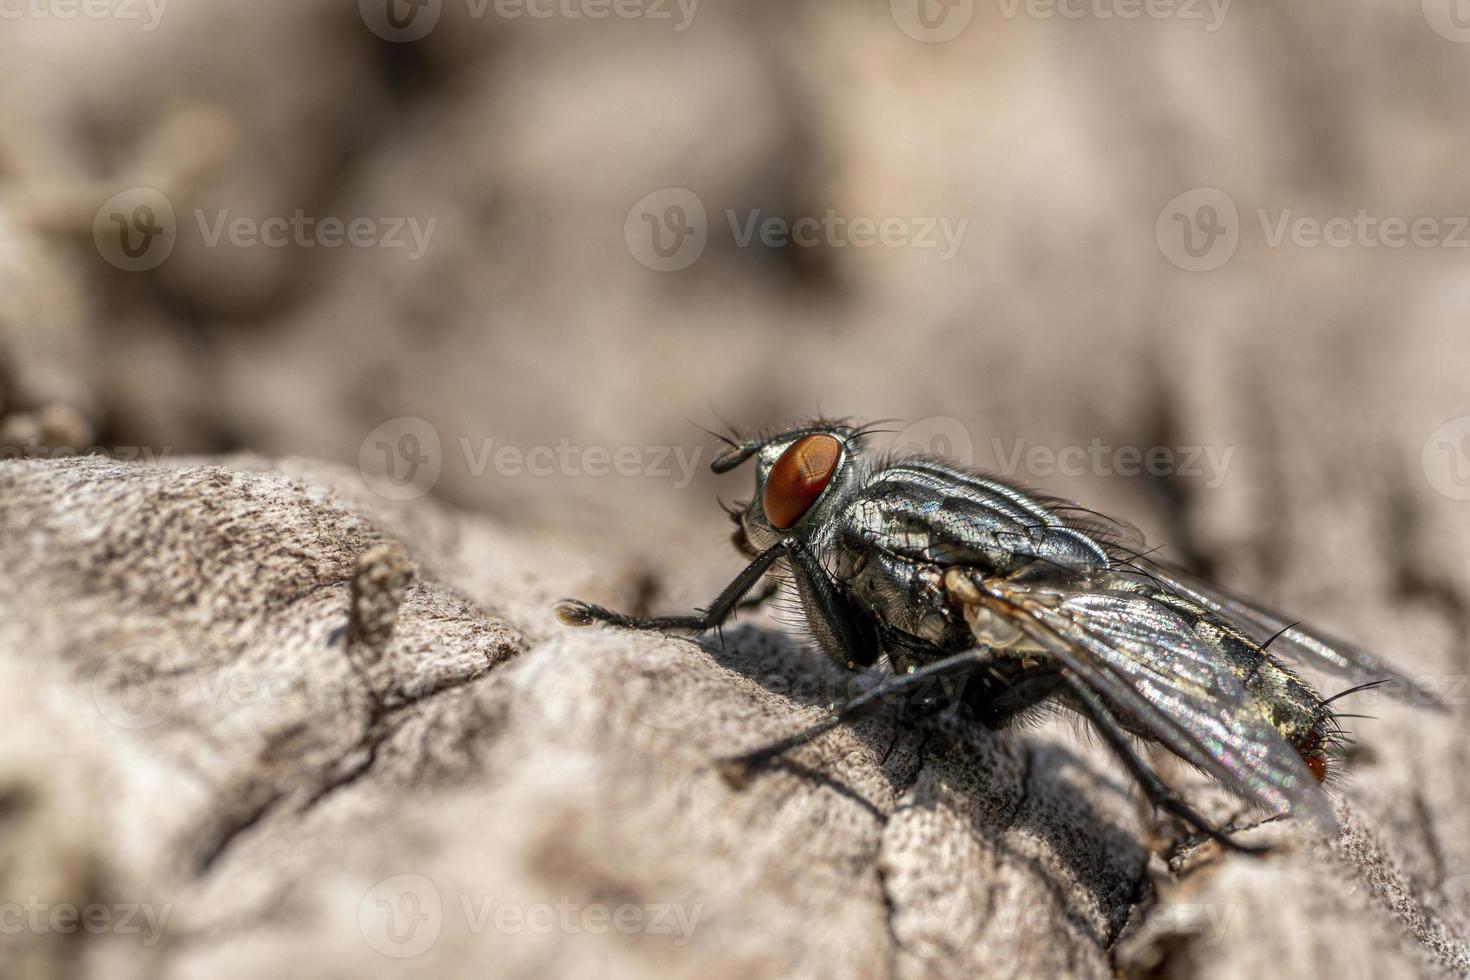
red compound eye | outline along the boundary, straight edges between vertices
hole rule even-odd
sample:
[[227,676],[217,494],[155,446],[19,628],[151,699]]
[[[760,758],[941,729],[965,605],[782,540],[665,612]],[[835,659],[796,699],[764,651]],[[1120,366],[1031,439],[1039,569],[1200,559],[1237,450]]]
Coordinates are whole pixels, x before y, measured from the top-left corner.
[[766,480],[763,499],[765,514],[772,527],[783,530],[791,527],[802,517],[825,489],[836,469],[841,455],[842,445],[835,437],[825,434],[812,434],[800,438],[784,451],[772,468]]

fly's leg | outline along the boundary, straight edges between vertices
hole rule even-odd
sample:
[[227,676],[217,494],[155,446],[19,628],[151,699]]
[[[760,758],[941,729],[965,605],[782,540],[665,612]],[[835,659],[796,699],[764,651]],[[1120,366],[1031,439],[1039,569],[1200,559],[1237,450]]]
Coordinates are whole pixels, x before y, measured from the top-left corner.
[[686,631],[698,634],[717,628],[732,615],[745,597],[778,559],[786,555],[789,545],[783,541],[761,552],[722,592],[709,609],[682,616],[643,617],[626,615],[581,600],[565,599],[556,604],[556,613],[561,622],[569,626],[580,627],[599,622],[616,627],[674,632]]
[[917,687],[937,677],[970,673],[983,668],[990,656],[988,651],[974,649],[946,657],[909,673],[889,677],[870,689],[834,707],[827,718],[803,730],[750,751],[720,761],[720,768],[728,780],[738,785],[751,773],[767,766],[786,753],[817,738],[844,723],[859,717],[888,696]]
[[780,581],[768,578],[759,591],[739,601],[736,606],[736,611],[745,611],[757,609],[776,596],[780,589]]
[[792,572],[806,615],[807,624],[821,648],[838,665],[847,669],[870,666],[876,662],[880,651],[875,625],[871,615],[855,605],[847,595],[835,585],[820,561],[806,546],[794,541],[790,545]]
[[1075,698],[1076,705],[1092,722],[1110,748],[1140,785],[1150,802],[1177,817],[1199,832],[1231,849],[1247,853],[1263,853],[1269,850],[1269,846],[1244,845],[1217,828],[1190,806],[1149,767],[1129,742],[1125,731],[1102,699],[1068,671],[1063,671],[1063,677]]

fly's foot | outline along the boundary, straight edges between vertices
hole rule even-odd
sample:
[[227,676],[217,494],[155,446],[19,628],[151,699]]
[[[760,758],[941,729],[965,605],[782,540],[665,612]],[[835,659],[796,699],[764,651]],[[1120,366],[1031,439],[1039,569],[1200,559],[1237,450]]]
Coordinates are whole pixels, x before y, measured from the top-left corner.
[[730,789],[745,789],[756,776],[771,767],[791,749],[810,738],[805,732],[793,738],[783,739],[737,755],[729,755],[714,762],[714,768]]
[[598,622],[606,622],[616,617],[616,614],[602,607],[579,600],[571,599],[563,599],[556,604],[555,613],[560,622],[571,627],[586,627]]
[[1192,808],[1179,796],[1171,792],[1154,800],[1155,805],[1159,806],[1182,822],[1205,839],[1213,840],[1228,850],[1243,854],[1262,855],[1268,853],[1273,849],[1271,844],[1247,844],[1236,839],[1234,830],[1228,827],[1217,827]]
[[736,755],[722,758],[715,761],[715,768],[727,785],[736,791],[745,789],[754,778],[773,764],[785,753],[787,746],[782,743],[777,743]]
[[732,790],[744,790],[759,767],[747,756],[742,755],[719,759],[715,763],[715,768],[723,780]]

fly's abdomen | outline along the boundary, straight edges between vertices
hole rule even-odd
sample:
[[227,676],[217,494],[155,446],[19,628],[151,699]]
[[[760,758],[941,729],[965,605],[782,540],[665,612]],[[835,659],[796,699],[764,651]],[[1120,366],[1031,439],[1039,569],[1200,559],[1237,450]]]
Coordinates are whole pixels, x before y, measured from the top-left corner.
[[1279,732],[1299,753],[1314,777],[1321,783],[1328,774],[1328,750],[1341,734],[1330,707],[1312,686],[1261,646],[1229,626],[1222,624],[1205,610],[1189,601],[1171,593],[1157,593],[1155,600],[1170,607],[1191,623],[1196,634],[1226,661],[1243,686],[1256,713]]

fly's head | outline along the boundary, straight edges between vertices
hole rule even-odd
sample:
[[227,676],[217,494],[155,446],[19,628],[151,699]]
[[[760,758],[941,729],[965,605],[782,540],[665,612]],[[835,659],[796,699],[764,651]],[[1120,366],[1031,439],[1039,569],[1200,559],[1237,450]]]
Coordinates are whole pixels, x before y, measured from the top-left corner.
[[829,518],[860,482],[863,460],[861,451],[862,431],[845,422],[818,421],[772,436],[735,443],[711,463],[712,472],[725,473],[754,458],[755,462],[756,491],[748,504],[728,511],[739,528],[734,537],[737,548],[749,554],[757,553],[792,535],[811,542],[829,525]]

